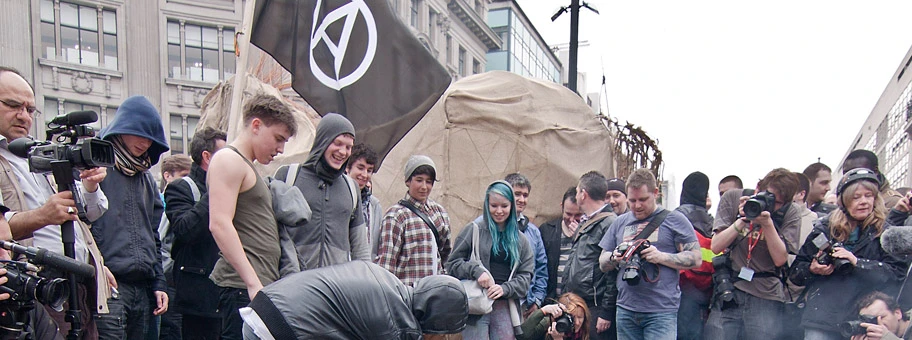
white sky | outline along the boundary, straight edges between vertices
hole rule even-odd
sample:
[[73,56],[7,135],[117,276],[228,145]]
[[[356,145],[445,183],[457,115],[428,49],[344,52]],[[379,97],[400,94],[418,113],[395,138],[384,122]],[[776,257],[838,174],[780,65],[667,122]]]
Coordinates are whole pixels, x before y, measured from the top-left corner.
[[[738,1],[590,1],[602,14],[581,10],[580,40],[591,44],[580,49],[580,71],[588,73],[587,91],[599,91],[603,67],[606,78],[609,115],[642,126],[659,144],[665,158],[665,179],[675,179],[677,189],[690,172],[701,171],[711,178],[710,197],[718,203],[717,182],[727,174],[737,174],[749,188],[775,166],[800,171],[818,159],[835,169],[912,43],[909,15],[912,11],[912,1],[769,1],[749,3]],[[549,45],[569,42],[569,12],[552,23],[549,18],[561,5],[569,5],[570,0],[516,0]]]

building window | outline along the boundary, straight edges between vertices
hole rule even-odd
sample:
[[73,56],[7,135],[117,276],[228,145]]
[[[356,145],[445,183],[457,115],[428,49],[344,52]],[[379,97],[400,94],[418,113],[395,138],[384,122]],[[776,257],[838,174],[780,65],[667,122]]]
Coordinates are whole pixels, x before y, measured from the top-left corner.
[[480,62],[476,59],[477,60],[473,60],[473,74],[477,74],[482,73],[481,66]]
[[484,15],[484,10],[483,1],[481,0],[475,0],[475,9],[477,13],[483,17]]
[[446,60],[447,65],[452,65],[452,39],[450,35],[446,34],[445,44]]
[[411,0],[410,3],[410,18],[409,16],[410,23],[412,27],[418,28],[419,3],[419,0]]
[[212,83],[229,78],[235,73],[236,64],[234,52],[234,29],[204,26],[169,20],[167,24],[167,30],[168,78],[183,79]]
[[458,50],[458,74],[461,76],[466,76],[466,50],[460,46]]
[[99,116],[96,122],[89,124],[95,130],[96,134],[100,129],[104,127],[103,122],[109,122],[116,111],[116,107],[112,107],[105,105],[85,103],[63,99],[52,98],[46,97],[44,103],[44,107],[42,114],[44,117],[45,124],[49,122],[59,115],[79,111],[93,111]]
[[40,0],[40,29],[42,50],[41,55],[45,58],[96,67],[101,67],[114,70],[118,69],[116,14],[113,10],[64,2],[59,2],[59,10],[55,10],[53,0]]
[[427,34],[429,38],[431,46],[435,45],[436,40],[435,23],[437,17],[437,13],[433,9],[429,9],[428,15],[427,30]]
[[199,121],[199,117],[183,115],[184,114],[170,114],[170,139],[169,143],[172,154],[186,154],[189,150],[189,146]]

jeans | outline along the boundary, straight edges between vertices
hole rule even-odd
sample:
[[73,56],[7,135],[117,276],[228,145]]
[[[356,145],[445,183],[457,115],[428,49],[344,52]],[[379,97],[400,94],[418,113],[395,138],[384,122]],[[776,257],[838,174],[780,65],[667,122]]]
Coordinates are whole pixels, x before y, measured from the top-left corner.
[[734,300],[738,303],[726,309],[722,309],[718,306],[713,306],[708,323],[721,325],[722,334],[718,334],[718,339],[738,339],[755,340],[777,339],[782,326],[781,322],[785,303],[776,301],[759,298],[735,288],[734,293]]
[[218,340],[221,332],[221,318],[204,317],[188,314],[182,314],[182,336],[183,340]]
[[807,328],[805,331],[805,335],[804,340],[839,340],[844,339],[839,333],[820,330],[811,328]]
[[220,287],[219,308],[222,314],[222,327],[221,340],[243,340],[243,320],[240,315],[239,309],[247,306],[250,302],[247,290],[235,288]]
[[668,312],[646,313],[630,311],[618,305],[616,318],[617,322],[618,340],[676,340],[677,312]]
[[709,310],[709,303],[702,292],[689,290],[682,287],[681,299],[679,309],[677,316],[677,340],[703,340],[703,329],[706,322]]
[[96,324],[100,340],[128,339],[145,339],[147,333],[151,331],[154,324],[154,318],[153,311],[156,306],[154,294],[150,284],[136,284],[118,281],[119,298],[108,298],[109,314],[97,314]]
[[509,309],[508,300],[500,299],[494,302],[490,313],[483,315],[474,324],[467,324],[462,334],[464,340],[474,340],[479,339],[483,340],[514,339],[514,334]]
[[155,339],[161,340],[182,340],[181,333],[182,315],[173,308],[173,299],[176,294],[174,287],[169,286],[167,293],[171,304],[166,312],[160,316],[160,329],[159,333],[161,335]]

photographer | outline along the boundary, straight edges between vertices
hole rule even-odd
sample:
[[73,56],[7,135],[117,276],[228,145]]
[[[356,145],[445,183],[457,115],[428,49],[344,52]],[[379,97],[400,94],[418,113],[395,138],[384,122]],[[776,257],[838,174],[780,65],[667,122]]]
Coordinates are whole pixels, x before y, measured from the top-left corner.
[[806,286],[807,300],[802,319],[806,339],[841,339],[838,324],[852,317],[850,309],[845,308],[862,295],[876,289],[891,289],[899,283],[906,265],[899,257],[887,254],[881,245],[880,236],[885,226],[885,210],[879,188],[880,184],[877,174],[870,169],[858,168],[847,172],[841,179],[836,189],[838,210],[834,210],[827,218],[818,220],[801,249],[790,271],[790,278],[793,283]]
[[787,264],[789,250],[797,250],[800,224],[800,207],[791,201],[799,186],[796,174],[780,167],[771,171],[757,185],[757,195],[752,197],[742,196],[743,190],[733,190],[723,196],[722,201],[731,200],[736,196],[740,196],[737,211],[730,209],[733,205],[719,205],[727,208],[718,212],[720,220],[731,220],[730,216],[738,216],[731,225],[716,224],[712,244],[712,251],[717,254],[729,249],[726,266],[717,270],[716,281],[722,275],[728,275],[734,284],[730,297],[722,297],[724,286],[717,284],[715,302],[712,306],[708,323],[717,330],[710,334],[720,339],[764,339],[777,338],[782,330],[780,324],[787,296],[778,271]]
[[876,324],[862,322],[859,326],[864,330],[864,334],[857,334],[853,335],[852,340],[861,340],[866,339],[875,340],[882,339],[887,340],[912,339],[912,332],[909,331],[910,327],[909,315],[903,312],[895,299],[881,292],[876,291],[866,295],[859,300],[856,306],[859,315],[865,315],[874,317],[878,320]]
[[[96,278],[78,282],[78,291],[82,316],[83,339],[97,339],[93,313],[108,314],[107,298],[110,293],[109,284],[116,287],[116,282],[103,265],[102,257],[87,225],[78,220],[76,205],[72,191],[57,192],[47,176],[30,172],[28,159],[14,155],[8,148],[11,141],[28,136],[36,111],[34,93],[29,83],[15,70],[0,66],[0,122],[0,169],[0,189],[6,205],[12,210],[5,214],[10,228],[0,234],[0,238],[20,240],[62,255],[63,251],[60,224],[66,221],[75,221],[76,232],[75,251],[77,261],[92,264],[96,269]],[[98,184],[106,178],[106,168],[95,168],[80,172],[81,183],[77,184],[84,199],[86,216],[89,221],[95,221],[104,214],[108,206],[108,200]],[[70,326],[64,319],[65,310],[70,307],[64,304],[64,311],[47,310],[58,324],[62,333],[68,333]],[[42,272],[43,276],[62,277],[61,273]]]
[[677,314],[680,301],[679,270],[698,268],[702,264],[700,248],[692,225],[681,212],[668,211],[657,205],[656,198],[658,191],[656,177],[648,169],[637,169],[628,177],[627,186],[630,212],[618,217],[611,225],[599,244],[603,250],[599,260],[600,268],[604,273],[619,267],[620,273],[617,278],[618,295],[616,320],[619,339],[675,339],[677,334]]
[[[557,303],[544,306],[532,313],[522,325],[523,334],[515,337],[519,340],[538,340],[542,339],[549,340],[569,339],[580,340],[589,340],[589,310],[584,300],[574,293],[565,293],[558,298]],[[564,332],[560,332],[562,327],[557,325],[557,321],[561,319],[572,326]],[[567,318],[560,318],[565,314],[570,316]],[[564,323],[563,327],[568,326]]]

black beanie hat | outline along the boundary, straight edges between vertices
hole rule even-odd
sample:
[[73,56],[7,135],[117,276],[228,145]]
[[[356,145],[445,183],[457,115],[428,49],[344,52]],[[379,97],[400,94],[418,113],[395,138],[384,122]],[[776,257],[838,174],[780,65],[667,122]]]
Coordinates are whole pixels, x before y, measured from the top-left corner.
[[613,191],[611,190],[619,191],[626,196],[626,186],[625,181],[619,178],[613,178],[607,180],[607,191]]
[[709,187],[709,178],[704,174],[700,172],[694,172],[686,177],[683,183],[683,188],[680,199],[682,204],[691,204],[699,206],[705,206]]

